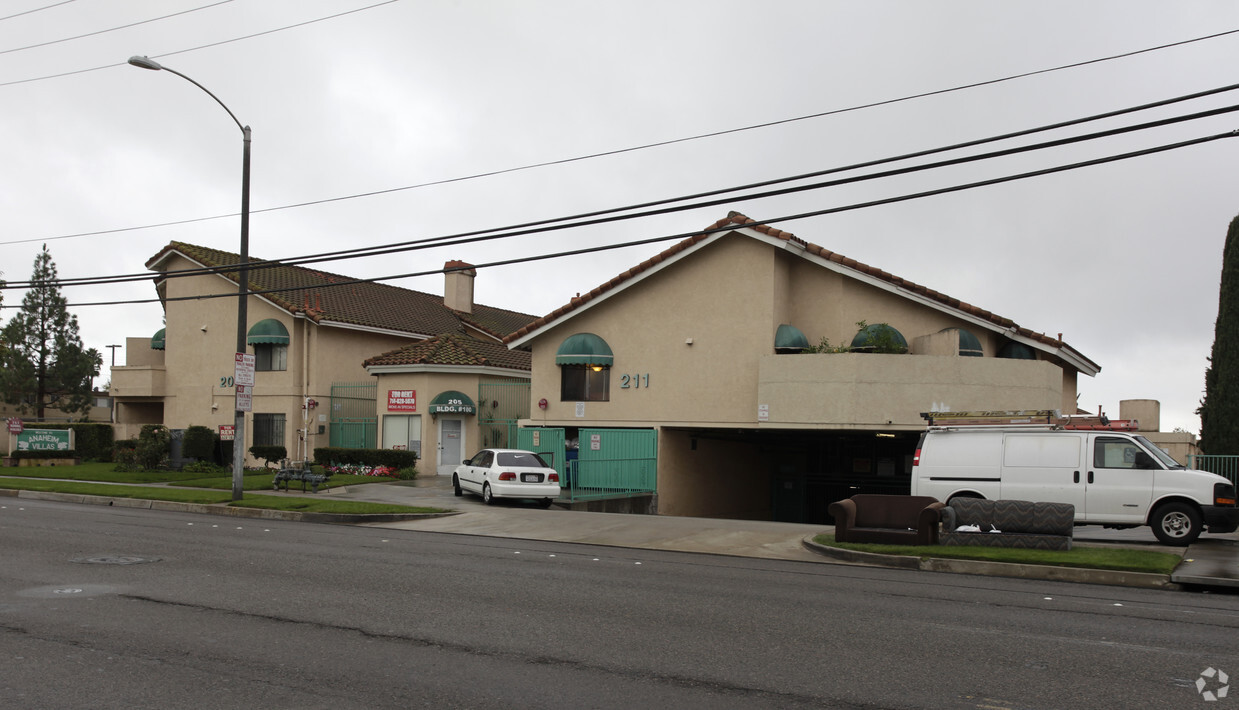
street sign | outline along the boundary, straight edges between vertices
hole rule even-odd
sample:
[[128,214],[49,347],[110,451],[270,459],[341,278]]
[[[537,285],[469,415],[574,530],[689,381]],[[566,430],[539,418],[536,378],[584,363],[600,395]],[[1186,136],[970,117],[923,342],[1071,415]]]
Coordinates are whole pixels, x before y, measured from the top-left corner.
[[238,382],[235,388],[235,411],[249,412],[252,411],[252,394],[253,390],[252,386],[243,385]]
[[237,385],[253,386],[255,382],[255,355],[246,353],[235,353],[235,364],[234,383]]
[[231,441],[235,439],[235,425],[228,424],[230,425],[219,425],[219,439],[222,441]]
[[23,421],[19,418],[9,418],[7,421],[7,426],[9,434],[20,434],[24,431]]

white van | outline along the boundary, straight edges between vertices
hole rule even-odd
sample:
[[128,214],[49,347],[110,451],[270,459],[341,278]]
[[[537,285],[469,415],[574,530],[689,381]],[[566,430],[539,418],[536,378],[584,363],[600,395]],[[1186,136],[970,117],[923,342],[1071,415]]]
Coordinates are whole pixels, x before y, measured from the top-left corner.
[[1123,528],[1149,525],[1162,544],[1183,546],[1192,543],[1207,525],[1209,533],[1229,533],[1239,528],[1235,486],[1223,476],[1185,468],[1143,436],[1121,431],[1064,429],[1052,426],[1015,425],[1011,426],[933,426],[921,436],[912,466],[911,495],[931,496],[945,502],[958,497],[971,497],[1069,503],[1074,505],[1076,524]]

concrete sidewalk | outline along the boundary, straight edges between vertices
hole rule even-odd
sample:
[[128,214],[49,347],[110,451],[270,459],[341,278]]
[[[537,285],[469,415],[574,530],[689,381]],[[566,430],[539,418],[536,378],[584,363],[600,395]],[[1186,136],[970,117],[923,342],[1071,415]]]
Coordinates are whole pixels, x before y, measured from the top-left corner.
[[1178,584],[1239,587],[1239,535],[1206,535],[1185,550],[1161,546],[1147,527],[1116,531],[1093,526],[1076,528],[1074,540],[1079,545],[1120,546],[1183,554],[1184,561],[1171,576],[952,560],[929,560],[849,553],[812,544],[813,536],[834,531],[829,525],[722,519],[578,512],[555,507],[545,510],[524,501],[502,501],[487,507],[477,496],[454,497],[449,477],[430,476],[399,484],[357,486],[326,493],[341,498],[444,508],[459,511],[453,516],[375,524],[380,527],[497,537],[716,554],[773,559],[926,569],[936,571],[1164,588]]

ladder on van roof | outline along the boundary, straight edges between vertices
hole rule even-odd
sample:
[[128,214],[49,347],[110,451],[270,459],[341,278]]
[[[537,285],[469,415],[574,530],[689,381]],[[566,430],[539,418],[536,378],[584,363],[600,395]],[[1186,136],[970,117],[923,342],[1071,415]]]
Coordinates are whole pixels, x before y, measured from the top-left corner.
[[1005,411],[925,412],[920,414],[930,428],[973,427],[1011,428],[1018,427],[1081,430],[1138,431],[1138,420],[1112,420],[1102,415],[1062,415],[1059,410],[1016,410]]

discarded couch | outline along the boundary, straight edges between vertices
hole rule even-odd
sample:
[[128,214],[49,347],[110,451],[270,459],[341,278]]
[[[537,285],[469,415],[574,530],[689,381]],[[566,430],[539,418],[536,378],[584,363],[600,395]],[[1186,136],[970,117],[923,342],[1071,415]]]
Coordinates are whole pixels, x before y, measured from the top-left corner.
[[[954,498],[942,513],[942,529],[938,544],[1004,547],[1027,549],[1070,550],[1074,526],[1074,506],[1066,503],[1036,502],[1017,500],[990,500],[974,498]],[[963,526],[976,527],[975,531],[959,531]]]
[[860,494],[832,503],[828,509],[835,522],[835,540],[842,542],[925,545],[937,544],[940,514],[945,504],[930,496]]

